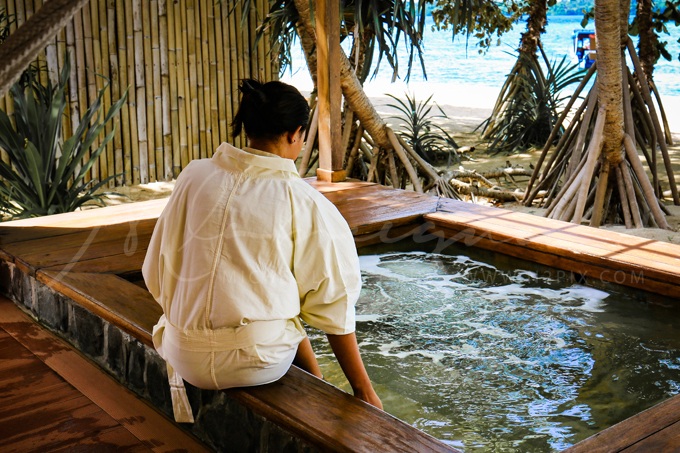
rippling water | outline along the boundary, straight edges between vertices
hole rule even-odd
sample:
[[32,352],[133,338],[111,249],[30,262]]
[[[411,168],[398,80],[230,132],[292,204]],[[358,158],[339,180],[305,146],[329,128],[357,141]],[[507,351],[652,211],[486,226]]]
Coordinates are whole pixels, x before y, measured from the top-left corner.
[[[357,309],[358,317],[357,333],[369,372],[388,412],[451,445],[469,451],[559,451],[680,391],[680,346],[679,317],[675,313],[614,292],[569,283],[557,273],[529,266],[523,269],[504,262],[496,266],[466,256],[413,252],[399,252],[361,257],[364,285]],[[327,380],[347,390],[347,384],[324,339],[317,333],[311,335]]]
[[[479,54],[474,37],[467,44],[464,36],[457,36],[454,41],[449,31],[432,30],[433,20],[428,15],[426,22],[426,31],[424,35],[424,59],[427,72],[427,82],[434,84],[443,84],[454,83],[475,84],[500,89],[516,60],[516,51],[520,35],[527,25],[523,22],[516,24],[512,30],[501,37],[497,45],[491,47],[488,52]],[[581,16],[550,16],[542,41],[544,49],[550,60],[556,61],[565,56],[572,60],[572,37],[574,30],[581,29]],[[662,34],[662,39],[668,42],[667,48],[674,61],[659,60],[655,70],[655,80],[662,95],[680,96],[680,62],[678,58],[680,51],[680,28],[670,25],[669,29],[670,35]],[[293,75],[287,73],[282,80],[304,87],[311,84],[300,50],[294,56]],[[386,62],[383,62],[378,77],[367,82],[367,88],[383,89],[390,84],[391,72]],[[414,69],[410,82],[417,84],[424,81],[419,64]],[[400,75],[404,77],[407,64],[406,53],[401,47],[400,52]],[[588,28],[593,29],[592,20]],[[637,44],[637,37],[632,38]]]

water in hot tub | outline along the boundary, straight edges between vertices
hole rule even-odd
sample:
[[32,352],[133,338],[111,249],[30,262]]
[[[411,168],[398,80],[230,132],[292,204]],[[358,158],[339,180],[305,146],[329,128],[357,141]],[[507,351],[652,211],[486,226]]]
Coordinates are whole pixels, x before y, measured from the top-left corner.
[[[559,451],[680,391],[680,317],[673,311],[626,296],[627,291],[609,291],[572,283],[554,271],[508,266],[497,267],[463,255],[414,252],[399,252],[362,256],[363,289],[357,307],[357,335],[366,366],[387,412],[463,451]],[[309,331],[327,381],[348,391],[349,387],[322,334]]]

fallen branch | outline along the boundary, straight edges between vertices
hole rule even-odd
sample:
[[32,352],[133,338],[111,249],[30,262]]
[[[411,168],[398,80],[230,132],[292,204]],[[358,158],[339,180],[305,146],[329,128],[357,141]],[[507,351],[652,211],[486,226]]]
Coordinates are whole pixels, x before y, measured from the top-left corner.
[[455,179],[451,179],[448,183],[455,188],[458,193],[466,195],[489,198],[501,201],[521,201],[524,196],[524,191],[511,191],[500,189],[496,187],[490,188],[483,187],[468,183]]

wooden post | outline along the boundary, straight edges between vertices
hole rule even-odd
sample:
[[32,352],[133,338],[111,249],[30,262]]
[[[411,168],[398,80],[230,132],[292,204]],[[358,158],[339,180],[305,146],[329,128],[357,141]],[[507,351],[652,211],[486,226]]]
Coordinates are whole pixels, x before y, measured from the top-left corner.
[[344,151],[342,147],[341,103],[340,70],[339,54],[340,50],[340,38],[339,0],[316,0],[317,66],[317,77],[319,120],[318,132],[319,136],[319,167],[317,171],[317,179],[324,181],[333,182],[343,181],[346,177],[343,168]]

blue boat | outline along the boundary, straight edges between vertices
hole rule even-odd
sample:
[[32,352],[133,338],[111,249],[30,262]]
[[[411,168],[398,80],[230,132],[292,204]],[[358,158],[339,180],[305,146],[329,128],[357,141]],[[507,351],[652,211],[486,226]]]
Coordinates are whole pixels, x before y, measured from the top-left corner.
[[595,61],[596,55],[596,37],[595,30],[581,29],[575,29],[572,37],[573,41],[573,47],[574,53],[579,63],[583,65],[584,68],[590,68]]

